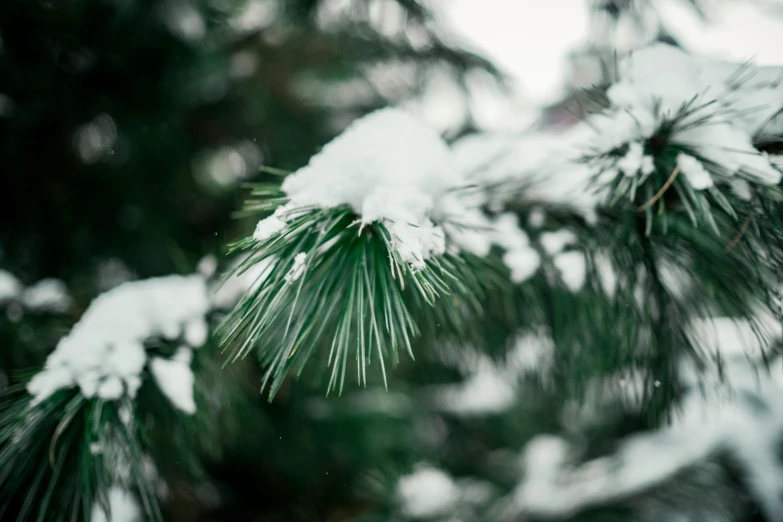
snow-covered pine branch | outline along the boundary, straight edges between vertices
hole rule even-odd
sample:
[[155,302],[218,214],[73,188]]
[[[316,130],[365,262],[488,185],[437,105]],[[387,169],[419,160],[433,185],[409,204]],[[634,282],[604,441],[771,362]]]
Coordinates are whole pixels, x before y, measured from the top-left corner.
[[[686,350],[697,356],[701,347],[688,341],[680,323],[693,314],[731,313],[760,306],[774,309],[770,289],[778,287],[777,274],[783,266],[783,245],[780,200],[781,157],[766,151],[765,145],[781,134],[783,98],[783,68],[728,63],[692,56],[669,45],[657,44],[633,53],[619,63],[617,80],[602,94],[606,107],[572,127],[556,131],[530,131],[515,135],[483,134],[460,139],[453,148],[458,163],[472,183],[487,187],[489,212],[513,209],[520,219],[542,259],[551,263],[569,288],[602,288],[610,301],[636,306],[626,307],[640,328],[620,349],[642,354],[650,343],[661,343],[675,356]],[[546,236],[575,238],[562,254],[552,249],[557,243]]]
[[415,272],[426,269],[428,259],[442,255],[448,250],[486,255],[492,245],[506,243],[506,250],[515,250],[513,243],[525,243],[527,239],[510,237],[521,232],[510,215],[497,223],[490,222],[479,210],[488,200],[458,166],[453,153],[444,141],[432,130],[406,113],[396,109],[383,109],[357,121],[310,160],[309,164],[287,177],[281,187],[289,201],[270,216],[260,221],[253,236],[258,241],[268,241],[274,234],[283,233],[289,218],[314,208],[325,209],[347,206],[356,214],[359,230],[374,223],[381,223],[388,231],[395,254]]
[[[208,327],[205,318],[209,305],[206,282],[200,275],[186,276],[170,276],[124,284],[109,291],[95,299],[69,334],[61,340],[46,362],[44,369],[33,377],[26,387],[33,398],[32,405],[39,404],[59,390],[77,386],[85,398],[97,397],[102,400],[116,400],[126,396],[133,400],[142,380],[142,372],[147,366],[162,390],[179,409],[191,415],[196,409],[192,392],[193,378],[190,368],[192,349],[202,346],[207,341]],[[171,360],[148,356],[144,343],[156,336],[174,342],[181,341],[182,345]]]
[[[606,92],[606,108],[563,133],[531,132],[515,136],[477,136],[461,139],[452,149],[463,184],[480,189],[462,194],[466,210],[480,209],[481,219],[490,224],[469,241],[432,215],[432,223],[444,229],[446,248],[483,256],[502,244],[491,239],[503,219],[513,223],[539,257],[535,270],[563,254],[581,254],[589,273],[568,286],[576,293],[582,288],[600,289],[628,314],[607,312],[610,321],[634,323],[636,330],[612,343],[585,335],[583,343],[563,343],[563,332],[553,332],[558,373],[563,371],[563,356],[573,352],[581,373],[594,373],[588,384],[596,391],[591,410],[572,422],[578,431],[580,421],[599,421],[604,402],[595,399],[619,393],[623,407],[641,416],[652,397],[667,408],[657,412],[677,417],[675,390],[685,390],[684,415],[664,430],[644,432],[625,441],[616,454],[580,465],[571,462],[572,447],[558,437],[530,445],[525,476],[510,503],[510,520],[517,520],[524,511],[560,519],[592,506],[625,501],[660,485],[686,468],[698,467],[726,453],[739,462],[750,495],[772,521],[782,517],[779,490],[783,475],[774,455],[783,425],[773,397],[779,390],[779,358],[770,351],[782,334],[774,297],[781,266],[780,158],[765,149],[765,143],[782,135],[783,69],[724,63],[690,56],[669,46],[658,45],[634,53],[621,64],[619,80]],[[394,480],[395,520],[471,518],[473,513],[461,483],[425,453],[421,467]],[[466,383],[439,389],[434,403],[448,414],[471,418],[499,416],[517,404],[516,373],[481,353],[467,362]],[[633,366],[597,370],[598,362],[611,366],[625,357]],[[560,322],[566,330],[581,325],[579,316]],[[696,382],[710,387],[706,405]],[[729,313],[747,318],[702,319]],[[487,498],[481,508],[494,512],[493,499]],[[764,363],[771,360],[777,373],[768,373]],[[727,354],[726,347],[752,351]],[[586,325],[602,333],[606,325]],[[578,315],[582,310],[568,308],[566,314]]]
[[[113,520],[122,513],[144,513],[149,521],[162,519],[158,504],[159,484],[154,464],[147,455],[149,441],[148,424],[136,418],[140,409],[148,422],[150,413],[162,411],[159,404],[139,404],[137,395],[145,381],[154,381],[158,391],[145,397],[165,398],[171,411],[178,411],[189,418],[197,411],[194,396],[193,351],[207,343],[209,335],[207,316],[211,309],[207,278],[198,274],[187,276],[173,275],[122,284],[96,298],[67,335],[61,339],[41,370],[26,383],[26,391],[4,407],[0,421],[0,468],[14,471],[0,475],[0,509],[10,501],[19,488],[27,488],[25,495],[35,500],[34,512],[83,513],[84,518]],[[43,466],[53,466],[52,475],[45,481],[28,482],[38,466],[25,466],[32,459],[38,459]],[[64,487],[63,481],[81,480],[91,486],[86,489],[74,489],[67,495],[52,493]],[[180,440],[178,445],[184,453],[190,450]],[[170,419],[156,418],[158,424]]]
[[[254,235],[236,244],[251,253],[239,272],[263,262],[267,269],[263,283],[247,295],[222,326],[224,341],[232,346],[233,361],[257,346],[268,369],[265,379],[273,395],[290,369],[300,371],[314,348],[316,333],[333,341],[324,345],[332,371],[328,389],[342,389],[349,349],[356,352],[358,382],[366,382],[366,366],[375,352],[385,378],[384,358],[403,346],[412,355],[411,340],[420,330],[412,315],[416,303],[431,303],[447,293],[469,304],[482,283],[493,277],[478,270],[478,286],[466,291],[460,284],[465,260],[491,265],[494,252],[512,284],[522,284],[542,268],[574,293],[583,289],[592,273],[604,288],[616,262],[604,262],[606,251],[588,252],[569,228],[541,230],[532,241],[528,231],[538,226],[534,206],[565,208],[589,225],[597,223],[597,213],[610,208],[628,215],[627,224],[634,227],[637,214],[646,221],[645,234],[650,236],[655,221],[663,234],[681,214],[694,228],[706,222],[721,236],[708,249],[732,251],[734,238],[763,244],[767,252],[782,251],[780,241],[761,241],[761,236],[774,233],[766,203],[774,201],[781,170],[753,141],[763,129],[776,130],[783,94],[776,80],[779,69],[742,67],[695,58],[666,45],[656,45],[632,54],[620,67],[620,78],[606,93],[609,107],[563,133],[532,133],[516,138],[462,140],[453,150],[435,133],[400,110],[384,109],[358,120],[311,159],[309,164],[286,177],[281,186],[258,186],[248,209],[274,211],[259,222]],[[520,222],[519,203],[527,203],[528,224]],[[446,315],[463,318],[470,306],[460,306]],[[282,345],[268,346],[268,338],[282,338]],[[620,279],[635,280],[637,275],[620,274]],[[661,274],[651,274],[647,281],[659,280]],[[304,324],[317,316],[316,327]],[[335,310],[335,300],[348,306]],[[761,96],[762,108],[752,106]]]
[[[767,520],[779,520],[783,515],[783,502],[778,488],[783,480],[783,468],[778,457],[783,414],[777,400],[783,383],[779,369],[781,359],[779,355],[768,354],[770,367],[764,366],[760,356],[765,347],[754,335],[751,323],[723,318],[692,323],[692,334],[701,340],[706,349],[723,359],[722,371],[696,372],[689,360],[682,361],[680,377],[685,390],[683,402],[672,410],[673,423],[659,430],[637,434],[622,440],[615,453],[582,463],[574,463],[575,450],[561,437],[541,436],[527,444],[523,458],[523,478],[505,509],[511,519],[523,512],[549,519],[563,519],[589,507],[613,501],[624,501],[662,484],[684,470],[703,464],[708,459],[726,455],[739,467],[743,483]],[[767,321],[773,338],[780,339],[783,332],[778,321]]]
[[[374,481],[374,487],[385,490],[392,503],[381,520],[451,520],[455,515],[465,520],[519,520],[521,516],[545,520],[579,520],[587,510],[607,505],[631,509],[632,520],[654,521],[661,512],[676,514],[685,508],[693,511],[688,520],[739,520],[747,505],[729,506],[740,497],[718,498],[732,491],[723,479],[722,459],[727,458],[739,469],[740,486],[768,520],[778,520],[782,508],[778,489],[783,477],[783,469],[776,455],[783,426],[783,412],[775,403],[781,387],[780,354],[767,353],[769,368],[760,362],[770,341],[783,339],[783,328],[777,320],[762,317],[766,338],[757,338],[752,322],[727,318],[695,319],[689,323],[689,334],[713,357],[724,364],[696,371],[687,357],[679,364],[679,379],[684,392],[683,402],[672,407],[673,424],[657,430],[645,430],[620,440],[615,449],[603,456],[580,462],[579,457],[592,449],[583,438],[589,423],[594,429],[620,410],[637,415],[646,381],[640,374],[645,369],[633,369],[595,381],[603,390],[578,401],[578,409],[566,403],[560,414],[569,437],[537,436],[524,445],[517,474],[518,482],[505,491],[502,478],[514,452],[496,448],[492,453],[499,461],[466,467],[462,464],[451,469],[449,459],[424,451],[420,462],[398,473],[388,472]],[[461,444],[475,428],[483,433],[492,424],[477,422],[477,417],[492,417],[495,423],[514,422],[513,412],[528,408],[535,399],[520,393],[509,399],[508,384],[519,369],[532,367],[516,358],[530,341],[540,350],[542,339],[523,338],[513,348],[515,356],[493,368],[499,382],[468,394],[443,389],[464,407],[447,408],[445,415],[459,415],[463,422],[453,435],[445,426],[438,445]],[[443,362],[477,375],[487,372],[486,356],[451,347]],[[667,499],[678,486],[692,489],[667,504]],[[546,373],[552,368],[533,365]],[[512,434],[505,442],[516,444]],[[519,428],[512,433],[527,433]],[[470,378],[465,389],[476,379]]]
[[288,216],[312,208],[332,208],[347,205],[357,214],[360,228],[380,220],[387,228],[392,236],[392,244],[400,258],[414,270],[424,270],[427,258],[445,253],[444,231],[432,221],[439,201],[447,192],[460,188],[448,147],[436,133],[404,113],[388,109],[379,111],[358,121],[311,159],[309,164],[286,178],[281,187],[290,201],[272,216],[260,222],[253,237],[260,241],[267,240],[274,233],[283,230]]
[[[343,389],[348,349],[356,351],[358,382],[366,382],[366,366],[377,356],[385,380],[385,358],[396,360],[399,346],[412,354],[411,340],[420,330],[412,314],[420,306],[438,304],[452,309],[444,315],[451,329],[458,329],[465,315],[478,312],[475,296],[482,289],[465,285],[469,279],[482,282],[481,271],[498,271],[484,262],[493,248],[499,249],[512,281],[520,283],[531,277],[541,264],[538,252],[512,213],[486,214],[481,208],[490,202],[486,188],[476,185],[456,163],[454,153],[434,131],[398,109],[384,109],[358,120],[311,159],[309,164],[285,178],[280,188],[259,187],[248,208],[275,210],[259,222],[253,237],[240,242],[237,247],[251,252],[239,273],[258,263],[268,263],[264,282],[248,294],[223,325],[224,340],[233,346],[232,359],[237,359],[257,344],[268,371],[265,377],[273,395],[290,369],[300,369],[325,332],[330,342],[328,362],[333,367],[328,389]],[[266,339],[283,339],[282,345],[268,346]]]
[[676,48],[659,44],[635,52],[620,65],[620,79],[607,90],[608,109],[587,118],[571,130],[573,144],[584,148],[599,184],[605,185],[607,199],[613,203],[626,198],[648,217],[647,232],[652,229],[653,211],[665,220],[665,210],[681,206],[695,225],[708,224],[718,233],[723,232],[715,214],[723,214],[736,221],[738,215],[747,215],[762,192],[776,186],[781,178],[781,172],[775,160],[758,148],[767,135],[779,134],[783,120],[780,116],[783,105],[783,69],[717,62],[691,56]]
[[531,132],[516,136],[477,136],[460,140],[455,148],[459,165],[487,180],[526,182],[526,198],[552,203],[583,200],[586,208],[628,197],[642,210],[656,209],[664,203],[663,196],[671,183],[671,192],[665,195],[668,202],[673,196],[696,224],[706,218],[711,223],[711,207],[735,217],[732,207],[750,199],[761,189],[777,185],[781,178],[780,159],[757,148],[772,136],[779,136],[783,130],[783,68],[728,63],[693,56],[669,45],[658,44],[636,51],[619,64],[619,79],[609,86],[605,94],[606,108],[563,132]]

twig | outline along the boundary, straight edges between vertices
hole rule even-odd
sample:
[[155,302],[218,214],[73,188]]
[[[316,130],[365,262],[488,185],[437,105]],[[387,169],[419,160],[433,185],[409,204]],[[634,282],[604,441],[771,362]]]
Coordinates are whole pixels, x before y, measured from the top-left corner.
[[729,243],[725,249],[725,253],[730,253],[739,243],[747,229],[749,225],[750,221],[750,216],[744,222],[739,232],[733,240]]
[[644,211],[658,201],[668,189],[671,185],[680,171],[680,166],[678,163],[675,167],[670,176],[666,182],[656,194],[648,201],[636,209],[640,212]]

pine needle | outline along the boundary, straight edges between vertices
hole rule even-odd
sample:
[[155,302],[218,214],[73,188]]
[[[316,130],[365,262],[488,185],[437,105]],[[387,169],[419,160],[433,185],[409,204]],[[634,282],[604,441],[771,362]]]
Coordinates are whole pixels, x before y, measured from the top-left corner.
[[[345,206],[331,209],[311,209],[294,212],[283,230],[264,241],[238,242],[239,248],[249,251],[248,260],[240,265],[237,274],[260,262],[270,262],[270,267],[263,281],[238,304],[221,325],[219,332],[225,348],[231,347],[229,361],[235,361],[255,349],[266,368],[262,389],[270,385],[268,396],[273,397],[288,373],[295,367],[300,375],[308,358],[323,346],[325,362],[331,373],[326,391],[343,391],[349,351],[353,351],[356,361],[357,383],[367,386],[367,368],[372,359],[369,352],[375,351],[380,361],[380,368],[384,383],[388,385],[385,358],[399,359],[398,349],[402,346],[409,357],[414,358],[414,340],[421,332],[412,314],[413,308],[434,306],[441,296],[450,294],[459,288],[467,303],[479,303],[468,288],[459,284],[462,278],[453,272],[463,270],[452,254],[425,260],[425,270],[415,271],[401,260],[386,226],[379,222],[366,224],[357,235],[354,225],[358,217]],[[293,267],[295,257],[303,252],[306,256],[305,270],[292,286],[285,277]],[[471,306],[449,310],[449,316],[457,322]]]

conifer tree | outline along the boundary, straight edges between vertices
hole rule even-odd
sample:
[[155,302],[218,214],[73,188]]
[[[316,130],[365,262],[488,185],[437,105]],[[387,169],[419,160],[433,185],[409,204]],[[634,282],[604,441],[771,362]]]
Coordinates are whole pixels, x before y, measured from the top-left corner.
[[[773,521],[783,519],[780,388],[783,161],[783,69],[695,56],[672,43],[650,2],[593,2],[598,28],[588,50],[612,72],[571,100],[581,103],[575,124],[508,135],[477,133],[469,116],[445,137],[400,105],[421,91],[435,68],[464,84],[471,73],[501,75],[485,60],[449,45],[430,10],[415,1],[349,2],[335,10],[323,2],[184,3],[76,1],[68,8],[11,1],[0,10],[31,27],[0,25],[0,68],[8,72],[0,86],[0,152],[10,167],[3,183],[0,289],[3,395],[0,410],[0,518],[12,520],[300,520],[379,521],[658,520]],[[416,81],[379,92],[378,71],[398,73]],[[626,50],[615,39],[631,21],[646,31]],[[38,183],[43,201],[34,208],[9,204]],[[390,29],[378,21],[383,8],[406,20]],[[243,195],[247,199],[233,222],[228,213]],[[122,37],[144,28],[151,40]],[[709,3],[693,1],[692,8],[709,13]],[[232,236],[226,260],[215,257]],[[261,174],[240,184],[259,165]]]

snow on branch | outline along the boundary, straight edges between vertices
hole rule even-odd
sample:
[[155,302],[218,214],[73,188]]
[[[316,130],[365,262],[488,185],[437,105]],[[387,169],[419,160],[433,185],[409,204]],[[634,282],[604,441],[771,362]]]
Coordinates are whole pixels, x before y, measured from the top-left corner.
[[[60,340],[55,350],[49,356],[43,369],[28,382],[27,390],[33,397],[33,404],[38,404],[59,390],[77,386],[85,397],[97,397],[103,400],[116,400],[124,396],[133,398],[141,384],[142,372],[148,363],[159,385],[175,406],[187,413],[193,413],[196,408],[193,399],[193,378],[190,368],[190,349],[199,347],[207,341],[208,328],[205,318],[209,305],[206,282],[200,275],[188,276],[169,276],[123,284],[97,297],[69,334]],[[172,360],[148,356],[144,343],[154,337],[174,340],[181,339],[185,345]]]
[[405,520],[453,520],[456,515],[462,520],[474,520],[476,508],[488,501],[494,494],[494,487],[487,482],[470,478],[455,479],[446,472],[425,462],[421,462],[410,473],[399,478],[396,487],[396,499],[399,511]]
[[311,159],[310,163],[285,179],[281,188],[290,200],[271,216],[258,222],[254,238],[263,242],[284,231],[287,222],[304,209],[349,206],[359,217],[361,228],[376,222],[384,224],[391,234],[393,246],[403,261],[415,271],[423,270],[427,259],[452,251],[486,256],[494,244],[509,252],[506,261],[517,283],[527,279],[537,268],[539,261],[535,250],[529,247],[527,237],[510,214],[491,221],[480,209],[488,200],[483,191],[489,179],[474,179],[466,175],[466,169],[458,164],[458,157],[434,131],[399,109],[383,109],[358,120]]
[[112,486],[107,493],[108,501],[108,509],[103,508],[97,501],[92,507],[91,514],[91,522],[139,522],[144,519],[141,509],[137,500],[131,492],[116,486]]
[[719,62],[692,56],[677,48],[662,43],[637,51],[620,64],[620,79],[606,91],[609,107],[606,111],[592,116],[574,129],[573,136],[597,153],[612,153],[618,158],[613,169],[625,176],[645,179],[658,168],[662,168],[662,144],[691,153],[678,156],[677,163],[695,190],[705,190],[720,180],[726,181],[735,175],[747,181],[771,186],[781,180],[781,172],[753,144],[758,135],[781,130],[783,101],[783,68],[760,67]]
[[519,332],[510,342],[507,355],[503,361],[494,361],[488,356],[474,349],[451,344],[444,346],[441,356],[447,366],[453,366],[466,376],[464,381],[458,384],[439,385],[434,388],[433,396],[435,407],[439,410],[466,417],[473,417],[507,413],[516,403],[521,382],[524,378],[536,374],[544,381],[549,379],[554,356],[554,342],[544,332]]
[[447,145],[436,133],[402,111],[386,108],[357,121],[310,160],[309,164],[285,179],[282,188],[290,199],[288,204],[273,216],[260,222],[254,236],[261,241],[284,228],[286,212],[304,208],[327,208],[347,205],[360,216],[362,226],[381,220],[392,233],[395,247],[404,262],[419,270],[425,268],[424,259],[445,252],[444,231],[432,222],[436,201],[448,191],[459,187],[459,180]]
[[[229,315],[222,328],[223,343],[231,345],[233,361],[256,349],[269,366],[264,378],[273,395],[289,372],[301,369],[312,352],[299,349],[303,346],[320,346],[314,334],[333,339],[327,364],[333,368],[328,388],[342,390],[349,352],[356,350],[358,383],[365,382],[369,348],[383,360],[403,346],[412,355],[411,339],[419,334],[414,307],[452,292],[467,305],[450,309],[448,316],[464,322],[482,285],[461,286],[467,261],[481,267],[485,257],[504,263],[511,284],[521,284],[538,274],[575,294],[594,287],[594,275],[610,298],[626,277],[614,271],[632,269],[608,257],[603,263],[575,231],[598,223],[598,216],[608,217],[596,230],[611,222],[636,235],[639,215],[646,219],[646,235],[669,228],[691,232],[705,223],[718,233],[698,252],[705,257],[733,249],[732,237],[762,243],[756,225],[764,217],[781,174],[777,161],[758,149],[757,136],[775,129],[783,97],[774,69],[732,65],[693,57],[666,45],[656,45],[636,52],[621,63],[618,81],[602,94],[607,108],[563,132],[530,132],[517,136],[482,136],[464,139],[451,148],[433,131],[399,109],[384,109],[359,119],[311,158],[309,164],[287,176],[281,184],[257,184],[247,211],[274,212],[258,223],[254,236],[238,242],[235,248],[252,251],[238,273],[265,262],[264,278]],[[622,216],[612,207],[627,197]],[[738,267],[745,251],[734,250]],[[316,326],[306,324],[306,317],[315,317]],[[345,308],[332,307],[333,302],[347,303]],[[770,251],[779,246],[769,240]]]
[[500,207],[515,197],[532,202],[572,208],[575,212],[582,215],[589,221],[594,221],[594,208],[600,201],[589,185],[592,171],[579,162],[581,151],[573,146],[570,132],[536,131],[516,135],[486,134],[471,135],[457,141],[453,147],[455,160],[469,183],[484,187],[487,193],[486,202],[490,207]]
[[620,62],[618,80],[603,94],[605,109],[564,131],[540,131],[511,135],[478,135],[461,139],[453,146],[456,162],[470,182],[500,187],[491,203],[502,204],[511,197],[576,208],[588,218],[595,207],[622,194],[648,201],[669,177],[689,207],[701,209],[710,207],[701,192],[708,194],[713,205],[725,203],[716,186],[722,185],[743,201],[753,197],[752,185],[768,186],[777,184],[781,178],[780,159],[758,150],[758,144],[783,134],[783,68],[726,63],[689,55],[680,49],[663,44],[656,44],[635,52]]
[[43,279],[27,287],[10,272],[0,269],[0,306],[9,306],[8,315],[14,320],[20,318],[24,309],[34,313],[48,313],[61,314],[66,313],[73,307],[73,300],[63,280],[52,278]]
[[[17,471],[0,478],[0,491],[13,496],[21,484],[41,518],[56,507],[50,501],[53,491],[62,492],[59,509],[72,514],[82,510],[94,520],[162,520],[158,498],[165,495],[166,486],[151,457],[173,441],[160,441],[181,432],[177,424],[189,430],[204,417],[162,418],[154,404],[139,404],[137,393],[144,379],[152,379],[171,405],[189,416],[196,413],[194,375],[191,365],[195,349],[204,345],[209,337],[208,312],[229,303],[241,289],[255,284],[255,279],[229,278],[229,291],[217,299],[209,300],[216,264],[207,259],[196,274],[185,276],[172,275],[122,284],[96,297],[67,336],[62,337],[42,369],[27,382],[27,394],[20,394],[18,400],[8,401],[2,413],[4,428],[0,433],[0,467]],[[190,440],[176,440],[178,458],[189,460],[196,457]],[[45,481],[35,480],[37,469],[47,469],[50,464],[54,470]],[[68,481],[91,484],[90,489],[68,488]],[[22,285],[13,285],[17,297]],[[213,406],[220,397],[210,396]],[[57,393],[71,388],[71,393]],[[40,465],[27,466],[36,460]]]
[[[263,281],[248,292],[219,328],[224,344],[231,344],[233,361],[255,348],[269,365],[263,384],[270,383],[270,395],[274,395],[288,371],[305,363],[311,352],[299,347],[320,344],[316,331],[335,336],[327,364],[333,368],[328,387],[342,391],[349,350],[356,350],[358,383],[366,382],[366,369],[373,351],[379,356],[385,379],[385,356],[396,360],[399,347],[413,355],[411,339],[421,334],[414,309],[424,304],[434,305],[437,299],[450,309],[444,316],[455,331],[464,327],[466,318],[481,314],[476,305],[483,282],[497,275],[497,265],[505,263],[511,283],[520,284],[534,276],[544,264],[540,245],[530,239],[516,214],[491,207],[492,181],[475,178],[456,163],[454,151],[434,131],[399,109],[384,109],[359,119],[312,158],[308,165],[287,176],[281,185],[256,185],[246,211],[274,211],[258,223],[254,236],[236,243],[236,249],[252,252],[236,271],[239,275],[256,265],[266,264]],[[555,267],[568,287],[579,292],[584,282],[583,258],[564,252]],[[266,340],[280,337],[282,342],[272,344]],[[318,326],[305,324],[313,316]],[[347,303],[346,307],[333,307],[334,302]]]
[[[565,440],[555,436],[541,436],[528,443],[523,456],[523,479],[509,501],[509,515],[524,512],[555,519],[568,517],[590,506],[626,499],[664,482],[677,473],[723,451],[730,455],[741,467],[746,486],[768,520],[779,520],[783,515],[783,499],[778,491],[783,479],[783,471],[778,463],[780,434],[783,430],[783,410],[778,399],[783,388],[779,356],[768,370],[761,366],[757,340],[753,342],[750,324],[742,321],[723,319],[706,322],[695,321],[691,334],[705,342],[713,341],[712,351],[724,354],[724,372],[732,377],[727,383],[717,372],[694,379],[693,369],[685,362],[681,368],[681,378],[687,390],[683,403],[673,414],[674,424],[657,431],[646,432],[626,438],[615,453],[580,464],[573,464],[573,450]],[[781,337],[780,326],[770,324],[773,336]],[[737,343],[748,344],[747,352],[737,348]],[[747,360],[750,355],[757,359],[756,363]]]

